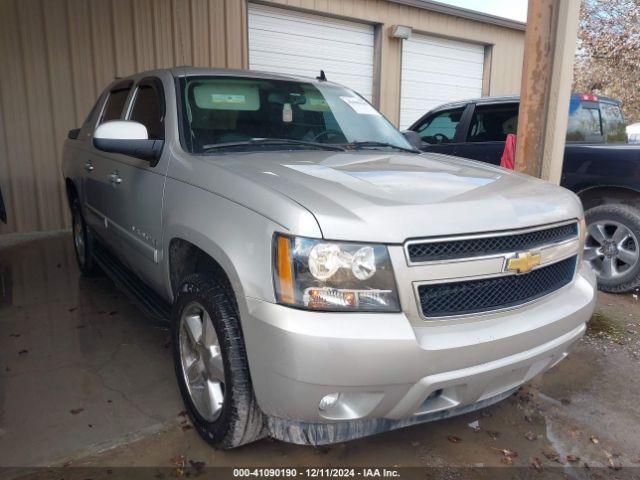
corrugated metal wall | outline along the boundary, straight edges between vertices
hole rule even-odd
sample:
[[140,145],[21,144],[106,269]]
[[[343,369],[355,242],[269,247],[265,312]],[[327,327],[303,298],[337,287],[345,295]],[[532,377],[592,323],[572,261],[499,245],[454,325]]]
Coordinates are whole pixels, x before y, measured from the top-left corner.
[[[0,175],[0,183],[9,215],[9,225],[0,224],[0,233],[59,229],[69,226],[60,169],[62,145],[68,130],[80,125],[99,93],[113,78],[152,68],[186,64],[238,68],[247,67],[246,0],[0,0]],[[380,24],[379,54],[380,108],[393,122],[398,120],[400,96],[401,41],[388,38],[388,28],[395,24],[411,25],[418,32],[461,38],[492,46],[490,86],[490,94],[512,93],[519,90],[524,41],[524,32],[391,3],[384,0],[275,0],[268,3]]]
[[60,172],[61,150],[68,130],[81,124],[99,94],[114,78],[153,68],[177,65],[211,66],[241,68],[247,63],[245,28],[241,20],[246,18],[245,1],[235,0],[0,0],[0,156],[0,182],[9,218],[8,225],[0,224],[0,233],[60,229],[69,225],[64,189]]

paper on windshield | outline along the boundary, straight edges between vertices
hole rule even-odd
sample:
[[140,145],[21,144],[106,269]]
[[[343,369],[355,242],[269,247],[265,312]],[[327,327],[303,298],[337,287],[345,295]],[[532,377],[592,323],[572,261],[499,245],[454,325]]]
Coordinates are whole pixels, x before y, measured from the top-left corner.
[[372,106],[362,99],[358,97],[352,96],[342,96],[339,98],[346,103],[357,113],[363,115],[380,115]]

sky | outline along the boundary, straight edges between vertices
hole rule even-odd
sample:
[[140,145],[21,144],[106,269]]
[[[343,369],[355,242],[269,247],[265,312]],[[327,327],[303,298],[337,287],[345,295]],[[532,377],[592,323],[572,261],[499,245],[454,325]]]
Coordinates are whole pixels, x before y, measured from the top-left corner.
[[436,1],[454,6],[470,9],[489,14],[523,22],[526,22],[528,0],[436,0]]

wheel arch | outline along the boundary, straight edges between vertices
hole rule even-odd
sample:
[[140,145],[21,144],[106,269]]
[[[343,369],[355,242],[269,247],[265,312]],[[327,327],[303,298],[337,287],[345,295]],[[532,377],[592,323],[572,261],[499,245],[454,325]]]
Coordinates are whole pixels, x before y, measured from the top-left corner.
[[578,191],[577,194],[583,205],[584,211],[599,205],[619,203],[632,206],[636,208],[640,208],[640,191],[630,187],[613,185],[604,185],[600,186],[593,186],[584,188]]

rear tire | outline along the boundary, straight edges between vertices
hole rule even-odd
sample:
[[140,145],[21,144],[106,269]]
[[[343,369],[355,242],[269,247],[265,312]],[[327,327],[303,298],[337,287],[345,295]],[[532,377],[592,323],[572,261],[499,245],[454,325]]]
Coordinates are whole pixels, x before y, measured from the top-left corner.
[[92,277],[100,274],[101,270],[93,258],[93,237],[87,226],[81,211],[79,199],[75,197],[71,202],[72,226],[72,237],[77,263],[82,275],[86,277]]
[[590,209],[585,212],[585,217],[587,225],[587,233],[585,244],[584,259],[590,263],[596,272],[598,283],[598,288],[603,291],[613,293],[622,293],[632,290],[640,285],[640,210],[631,206],[620,204],[605,204]]
[[219,448],[230,449],[265,437],[264,417],[257,404],[253,390],[241,327],[234,295],[229,286],[211,274],[198,273],[188,276],[179,288],[172,312],[171,324],[174,364],[179,387],[188,415],[199,434],[209,443]]

